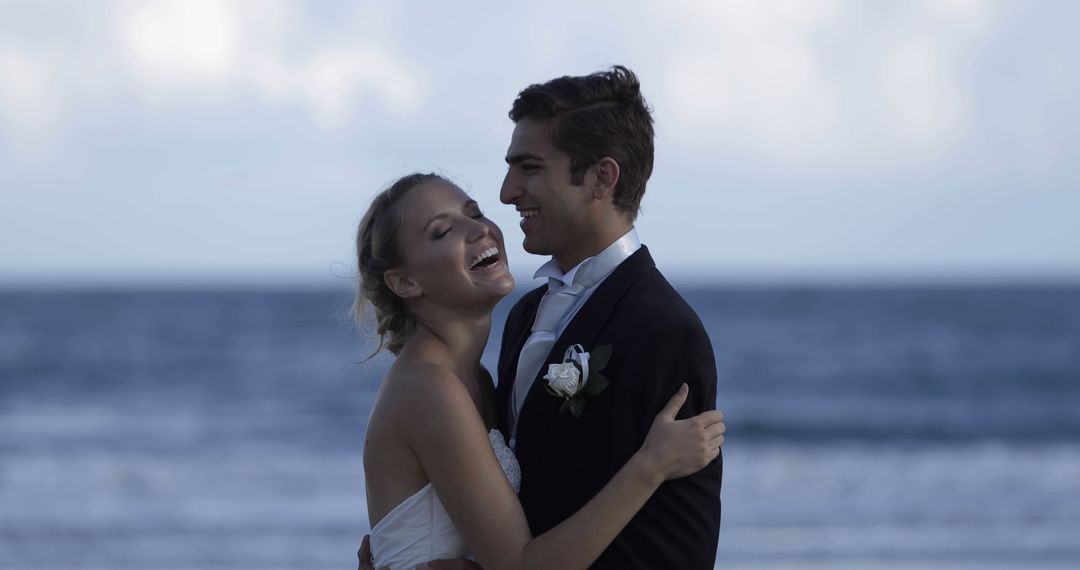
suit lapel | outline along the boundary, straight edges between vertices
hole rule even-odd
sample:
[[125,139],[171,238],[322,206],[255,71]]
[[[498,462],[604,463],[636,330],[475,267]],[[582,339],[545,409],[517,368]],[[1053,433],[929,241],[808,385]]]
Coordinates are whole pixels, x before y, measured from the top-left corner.
[[497,415],[500,428],[509,438],[508,425],[506,416],[518,365],[518,360],[522,348],[529,336],[540,301],[547,290],[547,286],[542,286],[526,294],[523,298],[517,314],[511,314],[508,318],[514,319],[505,330],[506,337],[502,340],[498,371],[498,383],[496,389],[496,397]]
[[[656,267],[646,247],[642,247],[624,261],[602,282],[570,322],[555,343],[537,374],[522,407],[517,430],[517,452],[524,471],[528,472],[540,449],[550,424],[564,401],[547,393],[542,377],[546,372],[548,363],[561,362],[565,349],[574,344],[580,344],[587,350],[593,350],[597,338],[604,328],[620,300],[635,282]],[[528,335],[527,333],[516,348],[514,366],[516,375],[516,359]],[[608,377],[609,382],[615,383],[615,379]]]

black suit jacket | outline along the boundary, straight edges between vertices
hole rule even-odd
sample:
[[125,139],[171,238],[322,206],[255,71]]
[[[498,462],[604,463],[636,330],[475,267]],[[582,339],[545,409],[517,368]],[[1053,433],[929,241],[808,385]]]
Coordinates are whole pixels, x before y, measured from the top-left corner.
[[[689,399],[677,417],[685,418],[716,407],[716,371],[711,342],[698,317],[656,268],[647,248],[642,247],[614,270],[595,291],[558,338],[532,386],[520,413],[516,449],[523,473],[520,499],[534,536],[539,535],[569,517],[597,493],[641,446],[654,418],[684,380],[690,387]],[[665,482],[600,557],[592,568],[631,569],[713,569],[720,525],[722,456],[694,475]],[[543,378],[548,363],[559,362],[568,346],[579,343],[588,351],[610,344],[614,352],[602,373],[611,383],[603,393],[588,399],[581,418],[559,410],[562,400],[546,392]],[[499,358],[497,396],[500,426],[506,432],[506,414],[520,351],[529,334],[539,302],[548,287],[543,286],[526,294],[512,309],[505,325]]]

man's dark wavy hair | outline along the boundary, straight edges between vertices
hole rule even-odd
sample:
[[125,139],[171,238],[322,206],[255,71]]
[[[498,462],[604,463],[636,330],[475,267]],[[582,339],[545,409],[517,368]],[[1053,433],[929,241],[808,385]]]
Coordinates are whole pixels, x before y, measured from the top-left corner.
[[584,76],[565,76],[530,86],[520,92],[508,116],[516,123],[523,119],[552,120],[548,136],[554,146],[569,155],[571,162],[571,183],[582,184],[585,170],[603,157],[612,157],[619,165],[621,171],[612,200],[616,208],[636,220],[647,181],[652,173],[654,158],[654,131],[650,110],[640,91],[638,77],[624,66],[613,66],[609,70]]

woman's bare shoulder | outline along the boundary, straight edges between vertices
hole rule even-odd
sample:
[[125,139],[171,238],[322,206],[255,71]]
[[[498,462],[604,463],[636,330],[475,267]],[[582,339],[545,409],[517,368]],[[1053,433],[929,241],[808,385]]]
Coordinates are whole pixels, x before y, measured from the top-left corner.
[[386,381],[393,384],[395,407],[401,406],[408,409],[409,415],[416,419],[425,414],[441,415],[445,413],[475,411],[467,389],[461,379],[450,367],[438,362],[427,360],[412,360],[403,362],[396,362],[387,375]]
[[418,392],[424,389],[433,390],[451,390],[455,388],[464,388],[461,380],[450,367],[437,361],[429,360],[410,359],[397,361],[388,372],[386,379],[405,390],[411,392]]

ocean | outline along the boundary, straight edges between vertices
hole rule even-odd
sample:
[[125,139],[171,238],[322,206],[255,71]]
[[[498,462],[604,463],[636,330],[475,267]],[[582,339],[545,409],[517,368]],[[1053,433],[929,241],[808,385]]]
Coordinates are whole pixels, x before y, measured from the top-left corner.
[[[699,287],[681,289],[713,337],[719,375],[718,400],[728,427],[718,568],[1080,568],[1080,287],[863,288]],[[368,531],[361,454],[365,425],[387,357],[360,364],[370,346],[349,321],[350,292],[339,290],[134,290],[36,293],[0,291],[0,569],[352,569],[360,537]],[[493,370],[501,324],[512,298],[499,305],[485,363]]]

